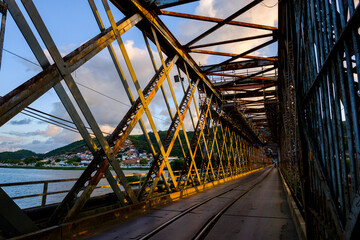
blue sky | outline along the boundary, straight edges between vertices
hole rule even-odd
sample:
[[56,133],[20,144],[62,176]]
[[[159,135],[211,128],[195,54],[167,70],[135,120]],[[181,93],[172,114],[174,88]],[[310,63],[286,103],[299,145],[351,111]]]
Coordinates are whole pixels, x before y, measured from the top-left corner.
[[[119,101],[114,101],[84,87],[79,87],[95,117],[103,131],[110,132],[122,118],[128,109],[129,102],[108,53],[105,49],[73,73],[75,81]],[[100,32],[98,28],[87,1],[83,0],[72,1],[68,0],[57,1],[53,0],[36,0],[34,2],[50,33],[63,57]],[[14,151],[20,149],[28,149],[37,152],[45,152],[80,139],[80,135],[26,116],[20,113],[0,128],[0,151]],[[1,83],[0,94],[2,96],[37,74],[43,70],[38,66],[30,62],[37,62],[26,42],[19,31],[10,14],[8,13],[0,78]],[[134,27],[122,36],[142,87],[146,85],[147,80],[154,74],[141,32]],[[203,0],[167,10],[221,18],[225,18],[249,1],[223,0]],[[160,17],[183,45],[214,24],[164,16]],[[61,118],[70,119],[54,91],[50,90],[29,106]],[[254,10],[236,19],[244,21],[275,26],[277,25],[277,15],[276,8],[270,9],[259,4]],[[158,130],[166,130],[170,120],[161,94],[157,94],[150,106]],[[203,42],[224,40],[258,33],[248,29],[228,26],[204,39]],[[226,52],[239,52],[259,43],[253,41],[242,45],[227,45],[209,50],[222,50]],[[219,59],[197,54],[193,54],[194,59],[201,64],[208,64],[219,61]],[[254,54],[271,56],[276,55],[276,44]],[[106,27],[111,26],[108,22],[100,0],[95,0]],[[123,18],[123,14],[110,4],[115,18],[117,21]],[[180,85],[174,84],[177,101],[180,102],[182,94]],[[49,59],[52,62],[46,49],[34,27],[31,24],[32,29]],[[156,47],[151,43],[152,49],[157,58],[158,66],[160,66]],[[266,0],[266,5],[272,5],[277,0]],[[26,13],[20,1],[16,1],[24,14]],[[131,83],[132,94],[137,98],[135,89]],[[125,65],[121,57],[120,63],[124,70]],[[27,61],[10,53],[14,53],[30,61]],[[119,54],[118,46],[114,42],[114,47]],[[139,127],[132,133],[140,133]],[[147,119],[143,117],[144,122],[148,126]],[[169,88],[166,88],[168,96],[170,96]],[[25,15],[30,24],[29,16]],[[190,122],[185,123],[190,127]],[[126,70],[124,75],[128,76]],[[172,101],[169,101],[173,108]],[[172,70],[172,75],[176,73]],[[148,127],[148,131],[152,129]]]

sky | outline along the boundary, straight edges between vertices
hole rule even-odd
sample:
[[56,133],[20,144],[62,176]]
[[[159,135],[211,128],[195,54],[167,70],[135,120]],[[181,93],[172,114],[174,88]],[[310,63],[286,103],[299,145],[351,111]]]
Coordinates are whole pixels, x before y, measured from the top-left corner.
[[[130,107],[130,103],[108,52],[106,48],[93,58],[76,70],[72,75],[90,108],[102,131],[110,133],[121,120]],[[83,0],[34,0],[35,5],[63,57],[96,35],[100,32],[87,1]],[[19,113],[0,128],[0,152],[27,149],[39,153],[43,153],[81,139],[79,134]],[[8,13],[6,28],[2,64],[0,72],[0,96],[4,96],[10,91],[42,71],[35,58],[12,18]],[[122,37],[140,83],[141,87],[145,87],[149,79],[153,76],[154,72],[141,32],[134,27],[127,32]],[[251,1],[248,0],[202,0],[192,3],[167,9],[166,10],[212,17],[225,18]],[[177,37],[181,44],[185,44],[215,24],[165,16],[160,16],[172,33]],[[277,7],[272,7],[278,0],[265,0],[264,4],[260,4],[235,20],[273,26],[277,26]],[[64,119],[71,120],[54,90],[50,90],[29,106],[33,108]],[[225,26],[196,44],[268,33],[264,31],[232,26]],[[157,130],[166,130],[170,123],[170,118],[160,91],[149,105]],[[236,44],[231,44],[208,48],[208,50],[238,53],[255,46],[270,39],[262,39]],[[197,54],[190,54],[200,66],[226,60],[226,58]],[[113,45],[129,83],[133,96],[137,98],[136,91],[122,58],[118,45],[115,41]],[[275,43],[271,46],[260,50],[251,55],[272,56],[277,55],[277,47]],[[110,26],[100,0],[95,1],[106,28]],[[181,84],[172,82],[177,102],[180,103],[182,96]],[[53,63],[49,54],[32,24],[30,24],[49,61]],[[120,20],[125,16],[109,3],[116,21]],[[168,85],[163,84],[174,114],[174,105]],[[159,68],[160,62],[155,45],[151,43],[151,47]],[[29,23],[31,22],[20,1],[16,1]],[[188,115],[184,121],[187,130],[191,130],[191,122]],[[131,134],[140,134],[141,130],[138,125]],[[143,117],[147,130],[151,131],[147,118]],[[171,80],[176,73],[175,69],[170,72]],[[192,113],[195,107],[191,105]]]

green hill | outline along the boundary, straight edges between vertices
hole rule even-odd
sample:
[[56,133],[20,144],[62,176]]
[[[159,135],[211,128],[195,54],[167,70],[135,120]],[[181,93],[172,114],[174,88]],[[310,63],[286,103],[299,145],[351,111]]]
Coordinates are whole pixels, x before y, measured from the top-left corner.
[[[7,160],[19,160],[24,159],[28,157],[35,157],[39,158],[55,156],[65,154],[72,154],[85,151],[88,149],[83,139],[78,141],[74,142],[65,146],[52,150],[45,154],[38,154],[34,152],[27,150],[21,150],[14,152],[6,152],[0,153],[0,161]],[[140,152],[147,151],[145,152],[151,153],[150,149],[147,143],[143,134],[139,135],[130,135],[129,138],[132,142],[135,148]],[[173,156],[183,157],[181,148],[177,138],[175,142],[174,146],[170,155]],[[149,133],[150,138],[157,152],[158,149],[154,133],[150,132]],[[179,134],[186,153],[187,149],[186,142],[184,136],[182,132]],[[159,135],[161,140],[163,140],[166,134],[166,131],[159,131]],[[187,134],[190,142],[193,135],[193,132],[188,132]],[[96,144],[98,144],[96,140]]]
[[21,160],[30,157],[43,157],[43,154],[38,154],[34,152],[27,150],[17,150],[19,151],[11,152],[4,152],[0,153],[0,161],[7,160]]
[[74,142],[65,146],[52,150],[45,154],[46,157],[54,156],[64,154],[71,154],[81,152],[88,150],[88,149],[83,139],[78,141]]
[[[129,138],[132,142],[135,148],[140,152],[145,151],[149,153],[151,153],[150,148],[149,148],[144,135],[142,134],[140,135],[130,135]],[[171,156],[183,157],[182,150],[177,138],[174,144],[174,146],[170,155]],[[154,133],[150,132],[149,131],[149,136],[154,147],[157,152],[159,150],[158,149]],[[187,149],[186,142],[183,132],[179,133],[185,152],[186,153],[187,153]],[[166,135],[166,131],[159,131],[159,136],[162,141],[164,139]],[[187,132],[187,134],[189,141],[190,142],[193,135],[193,132]]]

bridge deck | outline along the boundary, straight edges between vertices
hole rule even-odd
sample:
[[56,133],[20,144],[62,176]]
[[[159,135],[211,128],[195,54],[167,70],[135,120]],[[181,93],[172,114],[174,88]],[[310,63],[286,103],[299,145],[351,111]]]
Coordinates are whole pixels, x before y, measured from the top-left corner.
[[163,229],[150,237],[149,239],[180,239],[192,239],[208,221],[234,199],[240,197],[234,204],[229,207],[213,226],[207,235],[205,239],[298,239],[295,228],[286,199],[279,174],[277,169],[272,168],[260,171],[251,175],[195,195],[163,207],[159,209],[154,209],[150,212],[141,216],[131,219],[126,223],[97,233],[89,239],[139,239],[174,217],[182,213],[194,205],[212,197],[225,192],[223,195],[216,197],[209,201],[192,210]]

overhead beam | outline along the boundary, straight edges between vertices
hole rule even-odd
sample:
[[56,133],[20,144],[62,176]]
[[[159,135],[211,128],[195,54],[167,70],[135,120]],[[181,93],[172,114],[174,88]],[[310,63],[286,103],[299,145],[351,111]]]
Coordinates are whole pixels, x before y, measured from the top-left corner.
[[6,19],[7,9],[7,4],[5,2],[1,1],[0,2],[0,14],[2,15],[1,19],[0,28],[0,71],[1,69],[1,64],[3,48],[5,32]]
[[151,3],[149,4],[154,4],[159,8],[167,8],[176,6],[180,5],[197,1],[200,1],[198,0],[146,0],[144,1]]
[[253,85],[237,86],[231,86],[219,87],[218,89],[222,91],[237,91],[242,90],[253,89],[265,87],[271,87],[275,85],[271,84],[255,84]]
[[[169,16],[184,18],[198,20],[210,22],[218,23],[223,21],[224,19],[210,17],[187,14],[174,12],[161,10],[161,14]],[[277,30],[278,28],[270,26],[249,23],[237,21],[230,21],[226,23],[229,25],[231,25],[245,27],[258,29],[265,30]]]
[[230,74],[222,73],[208,73],[207,75],[219,76],[230,77],[231,77],[239,79],[239,78],[242,79],[248,79],[248,78],[256,80],[269,81],[277,81],[277,78],[258,77],[257,76],[251,77],[249,77],[245,75]]
[[[0,126],[1,126],[46,92],[59,83],[62,77],[57,70],[55,63],[45,70],[35,76],[18,87],[1,98],[0,99]],[[66,62],[70,72],[74,71],[106,47],[115,40],[115,35],[111,28],[109,28],[91,39],[75,50],[64,57],[64,62]],[[123,20],[117,23],[118,31],[122,34],[128,30],[142,19],[139,14],[136,14],[131,17]]]
[[[259,45],[248,50],[247,50],[244,52],[231,57],[231,58],[221,63],[222,64],[220,65],[229,63],[239,58],[241,58],[249,54],[265,47],[277,41],[277,38],[274,37],[273,39]],[[209,68],[208,71],[209,71],[216,67],[212,67],[214,68]]]
[[248,108],[243,112],[248,113],[260,113],[265,114],[265,110],[266,112],[265,108]]
[[264,38],[271,37],[273,36],[272,32],[271,34],[265,34],[254,36],[239,38],[230,40],[214,42],[205,44],[197,45],[190,47],[190,49],[198,48],[209,47],[214,46],[227,44],[239,42],[246,41],[254,40]]
[[[265,73],[276,69],[275,67],[271,68],[268,68],[264,70],[251,74],[247,76],[240,77],[236,79],[235,79],[232,81],[227,82],[221,85],[217,85],[217,87],[222,87],[231,86],[237,83],[240,83],[244,81],[246,79],[250,79],[248,78],[254,77],[258,75],[263,74]],[[277,80],[276,78],[275,82]]]
[[[233,53],[229,53],[214,51],[203,50],[193,49],[189,49],[188,51],[193,53],[206,54],[222,56],[230,57],[234,57],[238,55],[238,54]],[[240,58],[256,59],[260,59],[259,60],[263,59],[264,60],[268,59],[268,58],[255,56],[251,55],[244,55]],[[277,59],[275,58],[269,58],[270,59],[268,60],[276,59],[273,61],[277,61]],[[216,64],[216,65],[220,65],[220,64]],[[222,65],[223,65],[223,63],[221,64]]]
[[264,95],[266,96],[275,95],[276,93],[277,92],[272,90],[270,91],[264,91],[266,92],[260,91],[253,91],[244,93],[228,94],[224,95],[224,99],[226,100],[230,100],[236,98],[245,98],[256,97],[260,97]]
[[[232,62],[224,64],[218,64],[202,66],[200,67],[202,71],[207,72],[208,72],[229,71],[234,70],[244,69],[260,67],[272,65],[274,65],[278,62],[276,58],[265,58],[259,57],[259,59],[248,60],[235,62]],[[208,70],[208,69],[212,69],[213,70],[209,71]]]
[[[154,12],[151,12],[141,4],[139,0],[125,0],[121,1],[117,0],[110,0],[115,6],[122,10],[125,15],[130,15],[133,13],[130,11],[125,11],[125,9],[133,9],[135,12],[144,16],[144,20],[141,27],[148,32],[151,30],[148,30],[152,27],[158,31],[159,35],[159,42],[166,45],[167,49],[171,49],[173,55],[178,54],[183,61],[188,65],[191,72],[193,76],[195,75],[200,78],[202,82],[204,82],[206,87],[216,96],[216,101],[221,103],[221,97],[218,92],[214,89],[210,80],[206,76],[202,74],[200,69],[196,63],[191,57],[185,49],[178,41],[172,33],[171,33]],[[153,35],[149,33],[148,37]],[[149,38],[152,40],[154,38]]]

